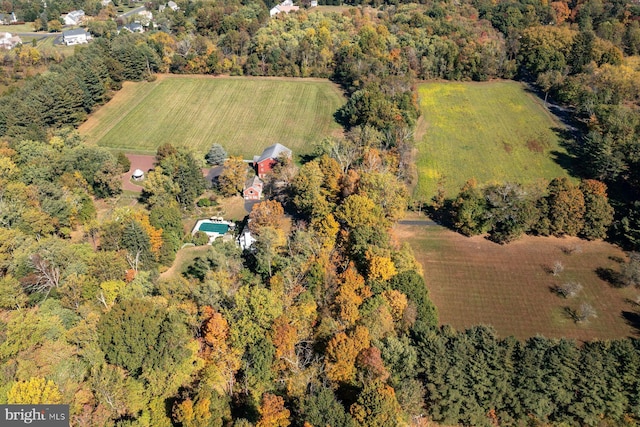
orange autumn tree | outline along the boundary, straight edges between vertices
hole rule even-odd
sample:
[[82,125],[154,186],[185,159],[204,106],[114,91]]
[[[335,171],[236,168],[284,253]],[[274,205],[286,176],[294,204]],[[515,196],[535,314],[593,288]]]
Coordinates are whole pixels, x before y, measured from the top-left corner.
[[338,318],[348,326],[352,325],[359,319],[360,315],[358,309],[365,299],[372,295],[370,288],[366,286],[364,278],[360,275],[352,262],[351,262],[348,267],[339,277],[339,285],[335,299],[335,304]]
[[206,374],[207,380],[215,390],[221,393],[231,393],[233,385],[235,381],[235,375],[241,365],[241,355],[239,350],[231,347],[228,343],[229,335],[229,325],[225,318],[211,307],[207,306],[203,311],[205,319],[201,328],[203,345],[202,352],[203,358],[207,361]]
[[248,225],[251,232],[257,235],[259,234],[261,229],[266,226],[278,229],[282,229],[284,221],[284,210],[282,204],[275,200],[266,200],[254,205],[249,216],[249,220]]
[[298,333],[296,328],[286,314],[282,314],[275,319],[270,331],[270,338],[275,347],[276,368],[281,371],[289,367],[298,368],[298,361],[295,351],[295,347],[298,337]]
[[326,352],[325,367],[327,376],[331,381],[338,382],[351,382],[355,379],[356,371],[355,363],[359,353],[370,346],[370,339],[368,329],[362,326],[358,326],[350,333],[340,332],[333,337],[328,343]]
[[145,231],[149,237],[151,251],[158,260],[163,242],[162,237],[163,230],[153,227],[150,223],[148,214],[142,211],[137,211],[131,214],[131,218],[137,221],[142,227]]
[[284,401],[282,397],[269,393],[265,393],[262,398],[262,402],[259,409],[260,419],[256,425],[256,427],[287,427],[290,423],[289,417],[290,415],[290,411],[284,407]]

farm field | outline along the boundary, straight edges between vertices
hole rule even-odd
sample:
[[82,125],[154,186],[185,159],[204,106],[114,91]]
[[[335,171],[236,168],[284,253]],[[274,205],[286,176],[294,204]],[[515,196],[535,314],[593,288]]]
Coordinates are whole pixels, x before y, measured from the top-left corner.
[[243,78],[195,76],[163,76],[154,82],[126,83],[110,102],[97,111],[79,129],[90,143],[129,152],[150,154],[155,153],[157,147],[165,143],[189,147],[201,154],[205,154],[213,143],[222,144],[230,155],[238,155],[249,160],[268,146],[279,142],[291,148],[295,154],[305,154],[311,151],[314,143],[329,135],[341,132],[341,127],[334,121],[333,114],[345,102],[338,87],[326,80],[310,79]]
[[560,145],[561,139],[556,132],[563,125],[546,110],[539,99],[527,92],[522,84],[510,80],[485,83],[469,83],[437,82],[423,83],[418,86],[419,99],[422,115],[415,130],[418,152],[418,184],[414,191],[415,199],[427,200],[435,194],[438,182],[442,177],[447,197],[454,197],[468,179],[475,178],[479,184],[512,181],[526,184],[568,175],[566,171],[555,161],[558,157],[566,159],[567,152]]
[[[621,249],[604,242],[589,242],[574,238],[527,237],[506,245],[498,245],[478,236],[469,238],[439,226],[409,225],[397,225],[394,231],[396,239],[410,243],[424,270],[424,275],[431,298],[438,309],[440,322],[460,330],[478,324],[492,325],[501,337],[512,335],[522,340],[538,334],[548,337],[565,337],[578,340],[611,339],[638,335],[637,314],[640,309],[635,302],[640,290],[633,288],[615,288],[599,278],[596,268],[619,270],[619,263],[625,256]],[[567,308],[576,310],[585,301],[596,310],[597,317],[583,323],[576,323],[567,312]],[[552,292],[552,287],[575,280],[584,287],[576,297],[565,299]],[[558,260],[564,265],[564,271],[556,277],[548,270]],[[568,255],[563,251],[571,247],[580,249]],[[637,322],[635,328],[627,319]]]

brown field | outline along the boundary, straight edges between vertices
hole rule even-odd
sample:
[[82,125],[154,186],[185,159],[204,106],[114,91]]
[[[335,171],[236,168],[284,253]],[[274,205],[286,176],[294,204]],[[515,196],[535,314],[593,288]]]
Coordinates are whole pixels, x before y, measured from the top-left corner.
[[[468,238],[439,226],[398,225],[394,230],[395,239],[409,242],[422,266],[431,298],[438,309],[441,324],[449,324],[460,330],[478,324],[492,325],[501,337],[512,335],[522,340],[539,334],[548,337],[565,337],[578,340],[611,339],[638,335],[638,330],[626,318],[635,318],[640,309],[635,302],[640,290],[633,288],[617,289],[603,281],[596,272],[597,268],[619,270],[621,261],[626,256],[619,248],[604,242],[587,242],[576,238],[526,237],[508,245],[502,246],[491,242],[480,236]],[[592,304],[598,316],[584,323],[577,323],[567,314],[567,308],[576,309],[583,301]],[[552,287],[574,280],[584,286],[583,290],[575,298],[565,299],[552,292]],[[556,277],[548,270],[558,260],[564,265],[564,271]],[[579,248],[573,254],[564,253],[567,248]]]

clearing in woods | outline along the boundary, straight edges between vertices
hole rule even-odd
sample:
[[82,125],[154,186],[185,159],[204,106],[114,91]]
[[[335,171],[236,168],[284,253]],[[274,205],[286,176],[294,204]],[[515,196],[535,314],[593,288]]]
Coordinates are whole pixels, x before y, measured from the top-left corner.
[[345,100],[339,88],[328,80],[316,79],[226,77],[162,75],[154,82],[125,83],[122,89],[108,103],[93,114],[79,129],[90,143],[127,152],[153,154],[159,146],[167,143],[189,147],[199,154],[205,154],[213,143],[222,144],[230,155],[239,155],[248,160],[260,154],[264,148],[278,142],[290,148],[297,155],[311,153],[314,144],[327,136],[340,134],[341,128],[332,116]]
[[428,200],[435,194],[439,179],[443,180],[447,198],[453,198],[468,179],[475,178],[479,184],[513,182],[525,184],[568,175],[560,164],[570,161],[566,151],[561,145],[564,126],[544,108],[541,101],[526,90],[523,84],[511,80],[483,83],[433,82],[420,84],[418,88],[421,116],[416,129],[416,140],[418,152],[418,184],[414,191],[414,197],[419,200]]

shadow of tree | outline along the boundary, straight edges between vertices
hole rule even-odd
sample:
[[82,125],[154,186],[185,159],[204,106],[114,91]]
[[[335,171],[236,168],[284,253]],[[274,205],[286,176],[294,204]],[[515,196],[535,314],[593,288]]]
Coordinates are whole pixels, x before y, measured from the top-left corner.
[[570,320],[575,321],[573,322],[578,322],[578,317],[576,312],[577,311],[572,308],[568,306],[565,306],[563,309],[565,316]]
[[610,268],[599,267],[595,269],[595,272],[601,280],[605,281],[611,286],[615,288],[621,288],[625,286],[621,279],[621,273],[617,272]]
[[624,309],[621,313],[621,317],[625,320],[625,322],[629,325],[635,330],[636,334],[640,334],[640,314],[636,312],[632,311],[624,311]]

